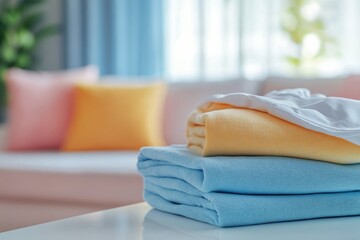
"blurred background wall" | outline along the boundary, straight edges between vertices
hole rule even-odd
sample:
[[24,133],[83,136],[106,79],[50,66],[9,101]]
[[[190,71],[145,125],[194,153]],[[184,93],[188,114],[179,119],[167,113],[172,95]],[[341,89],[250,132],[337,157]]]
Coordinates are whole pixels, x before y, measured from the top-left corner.
[[[54,70],[92,63],[102,65],[103,74],[120,75],[138,75],[138,72],[129,73],[119,68],[131,68],[123,64],[135,61],[153,66],[156,61],[142,57],[132,60],[137,54],[129,44],[135,41],[153,41],[163,48],[144,45],[142,52],[155,51],[158,57],[160,51],[163,58],[160,69],[157,63],[155,74],[173,79],[180,78],[206,78],[233,77],[262,78],[269,75],[302,76],[315,76],[330,77],[355,72],[360,68],[360,28],[356,25],[360,20],[360,2],[355,0],[340,1],[332,0],[211,0],[176,0],[170,1],[156,0],[152,1],[102,0],[48,0],[42,7],[45,11],[47,23],[61,23],[63,32],[44,41],[36,52],[43,57],[37,68],[47,70]],[[157,16],[157,26],[162,22],[158,35],[162,39],[144,39],[150,32],[157,31],[149,27]],[[100,44],[113,50],[114,59],[106,57],[102,61],[95,51],[103,53]],[[92,52],[92,58],[79,61],[80,54],[73,50],[80,46],[82,51]],[[302,62],[302,67],[296,70],[293,65],[299,60],[296,52],[301,52],[301,57],[313,60]],[[102,35],[98,32],[108,28],[111,35]],[[74,40],[76,29],[80,29],[78,40]],[[303,46],[301,51],[294,45],[296,41]],[[124,58],[124,51],[131,49],[128,57]],[[124,35],[124,26],[132,30]],[[150,70],[140,75],[154,75]],[[294,40],[296,34],[300,34],[300,40]],[[109,63],[118,66],[110,70]],[[141,32],[137,36],[133,35],[136,31]]]
[[[58,70],[64,68],[64,43],[62,34],[58,34],[50,37],[44,41],[40,43],[40,46],[38,47],[36,55],[39,55],[40,60],[37,64],[37,69],[50,70]],[[63,0],[47,0],[41,7],[45,15],[45,22],[50,24],[57,23],[63,23]]]

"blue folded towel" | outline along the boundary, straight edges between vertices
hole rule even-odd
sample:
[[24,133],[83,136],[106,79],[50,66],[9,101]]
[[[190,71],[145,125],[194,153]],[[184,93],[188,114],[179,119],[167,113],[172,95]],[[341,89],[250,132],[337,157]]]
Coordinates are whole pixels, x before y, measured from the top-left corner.
[[222,157],[204,158],[193,155],[183,146],[142,148],[138,164],[139,172],[144,176],[145,184],[144,198],[149,204],[160,210],[184,216],[218,226],[238,226],[274,222],[339,216],[360,215],[360,191],[354,191],[360,188],[359,175],[359,165],[338,165],[329,163],[281,157]]
[[211,192],[213,193],[208,193],[198,192],[198,195],[187,188],[186,183],[175,179],[162,179],[163,185],[153,183],[145,178],[145,189],[144,198],[150,205],[157,209],[167,212],[183,216],[200,221],[223,227],[240,226],[267,223],[328,217],[360,215],[360,192],[334,193],[295,195],[247,195]]
[[171,146],[167,147],[143,147],[139,155],[138,168],[141,174],[145,177],[165,177],[179,179],[186,182],[191,186],[203,192],[221,192],[251,194],[301,194],[316,193],[343,192],[360,190],[360,164],[348,165],[341,165],[319,161],[308,160],[284,157],[260,156],[209,157],[205,158],[196,155],[187,150],[186,146]]

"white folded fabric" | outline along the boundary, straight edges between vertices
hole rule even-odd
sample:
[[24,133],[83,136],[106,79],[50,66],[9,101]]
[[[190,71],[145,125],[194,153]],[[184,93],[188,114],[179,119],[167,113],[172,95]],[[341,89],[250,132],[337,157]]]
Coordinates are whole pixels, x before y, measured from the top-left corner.
[[221,103],[230,105],[234,107],[246,108],[266,112],[272,115],[303,127],[311,130],[320,132],[350,141],[355,144],[360,145],[360,101],[350,99],[335,97],[327,97],[321,94],[311,94],[309,90],[300,88],[298,89],[290,89],[271,92],[264,96],[260,96],[243,93],[221,94],[215,95],[207,99],[201,106],[205,107],[213,103]]

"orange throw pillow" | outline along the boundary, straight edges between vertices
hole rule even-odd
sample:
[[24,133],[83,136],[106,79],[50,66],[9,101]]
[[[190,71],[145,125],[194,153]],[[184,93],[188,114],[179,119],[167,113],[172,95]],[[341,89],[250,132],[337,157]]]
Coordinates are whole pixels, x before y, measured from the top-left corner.
[[162,113],[166,88],[164,84],[158,83],[144,85],[96,84],[88,85],[77,85],[75,88],[75,101],[74,111],[72,119],[63,148],[66,151],[97,150],[133,150],[138,149],[143,146],[157,146],[165,144],[162,137],[161,125]]

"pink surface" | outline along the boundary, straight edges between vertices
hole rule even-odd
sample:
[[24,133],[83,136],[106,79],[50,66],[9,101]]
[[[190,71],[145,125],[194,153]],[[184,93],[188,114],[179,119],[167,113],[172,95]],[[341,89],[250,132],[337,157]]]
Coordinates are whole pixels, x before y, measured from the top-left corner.
[[343,97],[353,99],[360,100],[360,75],[354,75],[349,77],[345,80],[345,81],[340,90],[340,96]]
[[97,81],[99,73],[97,68],[93,66],[85,67],[85,68],[59,72],[35,72],[18,69],[12,69],[8,71],[5,77],[9,91],[9,125],[7,143],[7,150],[27,150],[56,149],[60,147],[65,136],[71,115],[73,96],[73,88],[75,83],[81,81],[92,83]]
[[304,88],[308,89],[313,93],[320,93],[329,96],[339,97],[340,93],[339,91],[345,80],[344,77],[332,78],[315,78],[311,79],[283,78],[272,77],[265,80],[263,84],[261,94],[259,95],[264,95],[272,91],[277,90],[287,89],[300,88]]

